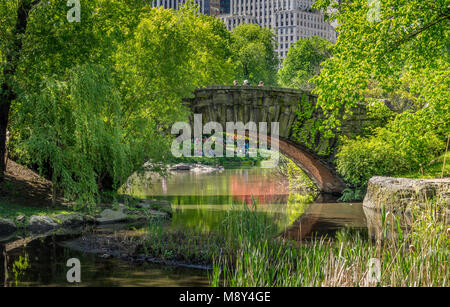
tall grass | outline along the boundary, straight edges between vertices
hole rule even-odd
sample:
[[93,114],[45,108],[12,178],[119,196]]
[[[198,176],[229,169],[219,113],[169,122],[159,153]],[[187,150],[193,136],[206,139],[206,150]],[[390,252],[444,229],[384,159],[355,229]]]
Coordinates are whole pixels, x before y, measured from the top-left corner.
[[[325,238],[316,238],[306,244],[280,240],[272,235],[265,219],[252,210],[242,210],[230,213],[228,223],[231,233],[230,237],[235,239],[232,253],[223,253],[214,257],[211,286],[265,286],[269,287],[280,286],[447,286],[449,277],[448,256],[449,237],[445,222],[437,209],[435,204],[431,204],[413,214],[412,223],[408,231],[403,231],[398,219],[389,213],[382,212],[382,233],[378,240],[372,241],[359,234],[344,230],[338,233],[335,239]],[[381,265],[379,278],[372,278],[370,263],[376,258]],[[388,238],[388,232],[395,232],[395,236],[391,233]]]

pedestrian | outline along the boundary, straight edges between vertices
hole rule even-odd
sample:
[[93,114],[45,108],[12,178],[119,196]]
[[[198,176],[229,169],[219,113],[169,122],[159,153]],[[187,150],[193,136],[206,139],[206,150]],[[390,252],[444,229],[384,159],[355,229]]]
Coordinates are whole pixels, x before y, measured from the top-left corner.
[[258,86],[261,87],[265,86],[264,85],[264,82],[262,81],[260,81]]

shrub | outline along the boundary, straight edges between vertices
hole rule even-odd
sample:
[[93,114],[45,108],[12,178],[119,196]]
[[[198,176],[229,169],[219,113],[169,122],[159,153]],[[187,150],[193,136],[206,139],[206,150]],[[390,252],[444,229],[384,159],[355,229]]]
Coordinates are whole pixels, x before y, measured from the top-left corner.
[[384,127],[375,129],[373,135],[364,138],[360,137],[351,140],[347,139],[342,139],[342,145],[336,157],[337,169],[340,174],[350,183],[357,186],[365,187],[369,179],[374,176],[395,176],[410,171],[417,170],[428,164],[438,155],[445,150],[445,146],[442,137],[437,135],[434,131],[433,126],[434,125],[418,112],[416,113],[401,113]]

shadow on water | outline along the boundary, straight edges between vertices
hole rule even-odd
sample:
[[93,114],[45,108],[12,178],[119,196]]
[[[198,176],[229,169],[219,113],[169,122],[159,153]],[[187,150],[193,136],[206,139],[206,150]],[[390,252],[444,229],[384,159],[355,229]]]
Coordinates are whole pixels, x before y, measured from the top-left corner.
[[[119,259],[114,258],[104,259],[94,254],[81,252],[62,246],[62,242],[75,238],[77,236],[61,236],[53,235],[43,238],[38,238],[21,247],[15,248],[6,252],[4,248],[8,249],[8,244],[3,245],[3,265],[0,271],[0,286],[12,287],[17,286],[103,286],[109,287],[122,286],[208,286],[207,272],[202,270],[145,263],[132,263]],[[67,281],[66,272],[71,268],[66,266],[67,260],[72,258],[79,258],[81,265],[81,283],[71,284]]]

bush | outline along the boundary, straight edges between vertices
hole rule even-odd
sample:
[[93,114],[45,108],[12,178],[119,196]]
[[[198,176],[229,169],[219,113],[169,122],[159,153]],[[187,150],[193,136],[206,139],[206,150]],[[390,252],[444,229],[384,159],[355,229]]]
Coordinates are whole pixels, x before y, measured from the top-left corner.
[[359,137],[353,140],[343,139],[343,143],[336,157],[337,169],[340,174],[350,183],[356,186],[365,187],[369,179],[374,176],[397,176],[407,172],[418,170],[427,165],[441,153],[445,150],[445,146],[442,135],[438,135],[434,132],[433,125],[419,112],[415,113],[403,113],[399,115],[384,127],[375,129],[373,135],[368,137],[363,138]]
[[403,157],[399,157],[397,152],[393,146],[376,138],[358,138],[354,140],[344,140],[343,145],[337,155],[337,171],[350,183],[357,186],[365,186],[371,177],[377,175],[392,175],[404,166]]

